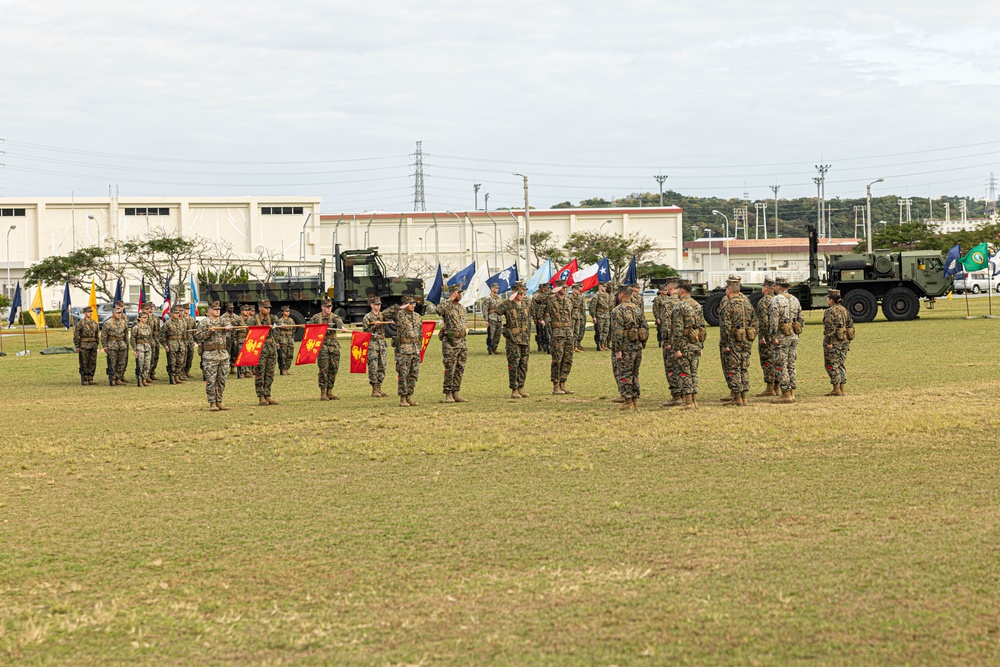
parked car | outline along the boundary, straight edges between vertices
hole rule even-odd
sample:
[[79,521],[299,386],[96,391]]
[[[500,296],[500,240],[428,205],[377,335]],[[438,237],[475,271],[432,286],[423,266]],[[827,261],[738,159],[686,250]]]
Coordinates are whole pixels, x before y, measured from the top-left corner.
[[959,294],[963,293],[967,290],[975,294],[988,291],[992,287],[1000,291],[997,285],[995,285],[986,271],[967,273],[956,274],[954,282],[954,293]]
[[[98,304],[98,322],[103,325],[106,320],[110,318],[113,312],[113,304],[109,303]],[[136,320],[138,316],[138,304],[133,302],[125,302],[125,314],[130,324]]]

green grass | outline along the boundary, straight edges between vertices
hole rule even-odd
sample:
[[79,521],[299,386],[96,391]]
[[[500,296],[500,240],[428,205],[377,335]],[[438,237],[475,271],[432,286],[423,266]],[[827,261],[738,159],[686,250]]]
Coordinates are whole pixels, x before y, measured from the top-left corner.
[[[578,353],[569,383],[575,396],[552,397],[547,356],[532,356],[525,401],[509,401],[504,356],[486,357],[483,337],[474,337],[463,393],[470,404],[441,406],[440,343],[432,341],[415,396],[423,405],[407,410],[369,397],[366,376],[348,376],[346,346],[335,403],[320,402],[312,367],[275,380],[279,406],[258,408],[250,380],[229,381],[227,413],[208,413],[202,386],[79,387],[74,355],[0,358],[5,421],[0,446],[0,664],[425,664],[837,664],[997,664],[1000,660],[1000,476],[996,320],[964,321],[965,302],[955,299],[911,322],[860,324],[848,366],[847,398],[820,398],[830,388],[821,364],[819,313],[810,313],[799,356],[800,404],[786,408],[755,400],[747,410],[722,407],[715,399],[725,394],[713,329],[702,364],[702,409],[692,415],[659,408],[668,397],[658,349],[646,349],[640,412],[621,415],[609,401],[615,394],[608,353]],[[5,351],[20,350],[20,337],[4,339]],[[757,392],[762,387],[755,352],[752,375]],[[976,299],[972,312],[986,312],[986,299]]]

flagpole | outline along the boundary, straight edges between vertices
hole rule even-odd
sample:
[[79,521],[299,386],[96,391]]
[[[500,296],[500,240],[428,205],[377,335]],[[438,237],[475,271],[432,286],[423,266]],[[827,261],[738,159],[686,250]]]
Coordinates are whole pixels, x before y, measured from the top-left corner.
[[23,316],[23,309],[20,314],[21,324],[23,343],[23,348],[25,352],[27,352],[26,345],[26,337],[24,321]]
[[967,308],[967,319],[971,319],[971,314],[969,309],[968,286],[968,277],[966,280],[966,287],[963,291],[965,297],[965,301]]

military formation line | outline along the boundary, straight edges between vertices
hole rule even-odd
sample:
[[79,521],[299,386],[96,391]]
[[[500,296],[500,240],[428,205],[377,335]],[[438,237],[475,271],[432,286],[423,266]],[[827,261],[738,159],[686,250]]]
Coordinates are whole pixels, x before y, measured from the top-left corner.
[[[219,301],[208,304],[207,317],[196,323],[183,306],[174,306],[165,322],[153,316],[151,304],[147,302],[130,328],[121,303],[101,327],[90,316],[90,307],[74,330],[74,346],[79,354],[81,385],[94,385],[99,347],[107,354],[107,373],[111,386],[132,384],[125,379],[130,353],[134,356],[136,383],[140,388],[156,381],[161,347],[170,384],[184,384],[191,376],[195,352],[199,351],[209,411],[229,410],[223,401],[228,377],[254,377],[255,392],[260,406],[278,404],[271,394],[275,372],[290,375],[297,327],[286,306],[281,317],[272,316],[268,300],[255,305],[243,304],[240,313],[229,303],[224,314]],[[589,300],[578,288],[570,291],[564,281],[553,281],[529,298],[524,283],[515,283],[509,298],[500,296],[494,284],[484,306],[488,323],[486,342],[488,354],[497,354],[501,336],[505,341],[511,399],[529,398],[525,388],[533,332],[538,351],[549,354],[552,395],[574,394],[568,385],[575,352],[581,352],[588,314],[592,322],[597,349],[609,352],[622,410],[636,409],[641,395],[639,372],[650,332],[638,287],[619,287],[613,297],[606,283]],[[740,277],[730,276],[720,308],[720,360],[730,394],[720,400],[731,406],[748,406],[750,363],[755,340],[766,388],[755,396],[779,405],[795,403],[797,350],[804,323],[802,309],[785,278],[768,279],[755,308],[741,290]],[[698,409],[699,369],[707,334],[702,308],[691,296],[691,283],[672,279],[661,286],[652,306],[655,330],[671,398],[663,407]],[[412,296],[382,312],[380,299],[373,298],[359,328],[370,335],[367,353],[367,371],[373,399],[390,396],[383,391],[389,343],[385,327],[394,324],[396,335],[392,340],[400,408],[418,406],[414,399],[427,333]],[[449,298],[437,306],[444,371],[442,403],[464,403],[461,388],[468,355],[468,324],[460,285],[449,286]],[[839,292],[831,289],[823,319],[824,362],[833,389],[824,396],[843,396],[846,383],[846,358],[855,330],[848,311],[841,305]],[[339,400],[333,393],[342,353],[336,333],[347,329],[327,299],[309,323],[328,325],[316,359],[320,400]],[[256,367],[236,366],[249,327],[268,327],[271,332],[261,344]]]

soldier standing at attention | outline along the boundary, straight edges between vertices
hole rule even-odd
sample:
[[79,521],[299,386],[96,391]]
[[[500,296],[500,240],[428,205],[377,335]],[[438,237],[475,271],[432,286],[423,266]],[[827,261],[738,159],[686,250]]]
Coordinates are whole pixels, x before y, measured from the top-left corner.
[[[728,347],[724,346],[723,342],[720,335],[719,349],[721,366],[725,377],[727,368],[729,367],[728,356]],[[725,311],[730,302],[730,297],[727,289],[723,294],[722,300],[720,300],[718,313],[719,323],[724,317]],[[730,274],[727,280],[726,285],[728,286],[729,282],[734,280],[739,281],[739,277],[732,274]],[[733,398],[731,396],[720,399],[723,402],[730,402]]]
[[194,338],[194,331],[196,320],[190,313],[190,304],[187,304],[181,313],[184,326],[185,346],[185,356],[183,374],[185,378],[192,378],[190,371],[193,365],[193,360],[198,347],[197,343]]
[[551,295],[545,301],[544,317],[540,321],[548,326],[552,333],[550,341],[551,367],[550,378],[553,384],[553,394],[558,395],[575,393],[566,388],[565,384],[572,367],[575,342],[575,333],[573,329],[573,301],[567,296],[565,281],[557,280]]
[[614,305],[611,296],[608,292],[608,283],[599,283],[598,292],[590,301],[589,310],[594,326],[594,336],[597,349],[603,351],[609,350],[608,339],[610,327],[610,313]]
[[111,372],[108,383],[112,386],[127,384],[123,378],[127,368],[129,344],[129,331],[124,314],[124,307],[114,306],[112,317],[105,321],[101,329],[101,341],[104,351],[108,356],[108,361]]
[[548,281],[540,283],[538,291],[532,296],[530,306],[536,333],[535,339],[538,351],[549,353],[550,336],[550,332],[544,321],[547,300],[551,297],[551,285]]
[[206,382],[206,393],[210,411],[229,410],[222,402],[229,370],[229,355],[226,335],[232,331],[232,325],[220,317],[221,306],[217,300],[208,304],[206,318],[199,323],[194,335],[195,339],[201,343],[203,366]]
[[661,328],[664,309],[667,301],[668,291],[668,285],[665,283],[658,288],[658,293],[654,298],[652,302],[652,312],[657,330],[657,344],[662,347],[662,335]]
[[721,399],[725,403],[740,406],[747,406],[747,398],[749,390],[749,369],[753,338],[756,336],[754,310],[748,298],[741,291],[741,282],[737,276],[731,276],[726,285],[727,305],[724,313],[720,315],[720,345],[726,365],[723,369],[725,378],[731,393],[730,397]]
[[776,294],[769,307],[771,348],[776,382],[781,386],[781,396],[770,401],[777,404],[795,404],[796,372],[795,366],[797,357],[798,335],[803,330],[804,318],[798,298],[788,293],[789,281],[783,277],[775,277]]
[[491,292],[485,301],[485,307],[488,324],[487,333],[487,347],[489,355],[497,354],[497,349],[499,344],[501,332],[501,316],[494,311],[504,300],[499,296],[499,288],[498,283],[494,282],[489,285]]
[[236,331],[231,328],[244,324],[238,313],[235,312],[235,304],[229,301],[226,305],[226,312],[219,316],[223,326],[227,326],[231,327],[226,333],[226,348],[229,355],[230,365],[228,372],[230,374],[235,371],[235,360],[239,349],[235,349]]
[[[340,400],[333,392],[339,365],[341,352],[339,340],[337,338],[337,330],[345,328],[343,320],[337,315],[332,312],[333,302],[329,299],[322,299],[321,304],[321,312],[312,317],[309,323],[318,324],[323,323],[327,324],[327,332],[319,352],[317,360],[318,374],[318,381],[321,395],[319,400]],[[282,346],[283,354],[291,355],[292,344],[286,348],[287,343],[283,342]]]
[[706,335],[705,322],[701,306],[691,298],[691,283],[685,280],[678,283],[679,300],[673,311],[671,343],[674,349],[674,355],[678,362],[679,380],[683,403],[678,409],[697,409],[698,379],[698,367]]
[[144,309],[140,312],[131,332],[131,339],[133,348],[135,352],[137,379],[138,385],[144,387],[149,385],[149,376],[152,354],[153,330],[149,323],[149,313]]
[[271,395],[275,367],[277,363],[278,341],[275,330],[278,326],[276,317],[270,314],[271,305],[269,300],[265,299],[258,302],[256,315],[250,318],[247,326],[271,326],[271,332],[265,340],[257,365],[254,370],[255,384],[255,390],[260,406],[279,404]]
[[631,289],[622,286],[617,295],[618,304],[611,313],[609,343],[611,348],[613,370],[620,396],[624,400],[621,410],[637,409],[637,401],[640,395],[639,374],[642,358],[642,351],[648,339],[648,325],[641,309],[631,301]]
[[394,321],[398,338],[395,353],[396,370],[398,378],[398,393],[400,397],[400,407],[408,407],[420,405],[412,399],[420,371],[420,353],[422,345],[422,319],[415,311],[416,302],[414,296],[404,295],[401,300],[401,305],[393,306],[385,311],[385,319]]
[[149,372],[147,380],[150,383],[156,380],[155,371],[158,365],[159,353],[159,336],[161,324],[161,320],[153,314],[153,304],[147,301],[143,305],[143,311],[147,313],[147,322],[152,331],[152,335],[150,339],[151,357]]
[[833,387],[831,391],[823,396],[844,396],[844,386],[846,382],[846,357],[850,346],[850,342],[854,337],[854,323],[848,311],[841,303],[841,293],[837,290],[830,290],[827,297],[828,301],[828,307],[824,312],[823,322],[824,326],[824,356],[825,366]]
[[666,282],[667,293],[662,302],[660,333],[663,363],[666,377],[671,395],[671,400],[663,404],[664,407],[676,407],[684,404],[680,380],[680,372],[678,368],[678,361],[675,356],[675,342],[673,338],[673,316],[678,302],[677,289],[678,279],[672,278]]
[[[244,345],[247,331],[245,327],[247,326],[250,320],[254,315],[254,306],[250,304],[243,304],[241,310],[238,322],[234,318],[233,322],[234,326],[241,327],[233,330],[233,346],[235,350],[232,361],[233,365]],[[235,367],[238,380],[253,374],[247,367]]]
[[369,381],[372,388],[372,397],[380,398],[389,396],[381,388],[385,377],[386,369],[387,347],[384,330],[386,325],[376,323],[383,321],[381,311],[381,300],[377,295],[368,299],[371,310],[362,320],[362,330],[371,334],[367,360],[367,369]]
[[293,356],[295,331],[294,327],[296,323],[290,316],[290,308],[287,304],[281,307],[282,316],[278,320],[279,325],[286,327],[285,329],[279,329],[280,334],[279,338],[280,352],[280,375],[291,375],[290,367],[293,361]]
[[639,284],[635,284],[630,287],[632,287],[631,301],[636,305],[644,312],[644,303]]
[[166,353],[168,373],[171,379],[171,384],[179,384],[184,383],[183,374],[183,367],[186,357],[186,346],[184,332],[184,319],[182,318],[180,306],[174,306],[170,311],[170,318],[162,326],[160,330],[160,342],[164,347]]
[[756,311],[759,361],[761,366],[766,387],[765,391],[755,395],[759,397],[778,396],[778,387],[775,381],[770,344],[770,304],[774,295],[774,279],[766,276],[763,283],[762,290],[763,297],[757,302]]
[[443,388],[444,396],[443,403],[459,403],[467,401],[459,395],[467,358],[467,316],[465,307],[460,304],[462,293],[460,285],[449,285],[449,300],[438,307],[437,312],[443,324],[439,334],[442,344],[442,351],[444,367],[444,377]]
[[74,328],[74,346],[79,356],[80,365],[81,385],[95,385],[93,380],[96,368],[97,352],[99,342],[100,330],[99,326],[91,317],[93,310],[89,305],[83,309],[83,317]]
[[574,319],[573,322],[575,343],[574,348],[575,352],[583,352],[582,342],[585,334],[587,311],[587,299],[579,283],[575,283],[572,287],[572,292],[569,297],[573,299],[574,312],[573,310]]
[[496,310],[505,320],[503,331],[506,343],[509,383],[512,399],[530,397],[524,390],[530,352],[531,332],[531,316],[525,300],[527,290],[523,283],[519,282],[514,285],[511,299],[501,303]]

